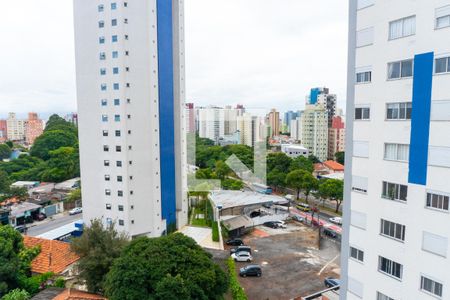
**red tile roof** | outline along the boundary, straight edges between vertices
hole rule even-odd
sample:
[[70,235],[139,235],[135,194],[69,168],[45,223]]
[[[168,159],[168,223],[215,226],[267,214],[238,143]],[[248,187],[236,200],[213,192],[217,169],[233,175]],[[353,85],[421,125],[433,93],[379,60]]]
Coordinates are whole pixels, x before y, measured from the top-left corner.
[[51,272],[58,274],[64,271],[68,267],[77,261],[78,261],[79,257],[74,253],[70,249],[70,244],[64,242],[39,238],[36,237],[24,236],[24,243],[25,247],[29,248],[40,245],[41,251],[37,257],[32,261],[31,266],[31,272],[42,274],[42,273]]
[[328,168],[335,171],[344,171],[344,166],[336,161],[328,160],[329,161],[325,161],[323,164]]
[[83,292],[78,290],[70,289],[66,289],[60,294],[52,299],[53,300],[106,300],[108,299],[104,297],[99,295]]

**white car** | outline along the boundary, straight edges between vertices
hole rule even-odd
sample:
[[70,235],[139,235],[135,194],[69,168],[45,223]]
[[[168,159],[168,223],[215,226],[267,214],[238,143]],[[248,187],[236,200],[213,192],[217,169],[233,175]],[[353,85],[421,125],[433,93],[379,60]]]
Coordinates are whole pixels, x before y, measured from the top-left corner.
[[329,218],[329,221],[335,224],[342,225],[342,218],[340,217],[331,217],[333,218]]
[[242,251],[243,252],[233,253],[231,256],[231,257],[234,261],[245,262],[251,262],[253,258],[252,257],[250,254],[250,253]]
[[294,214],[292,217],[292,219],[297,221],[300,222],[304,222],[304,218],[299,215]]
[[285,222],[283,221],[272,221],[278,225],[278,228],[283,228],[283,229],[287,228],[287,226]]
[[82,213],[82,209],[81,207],[77,207],[69,211],[69,215],[74,215]]

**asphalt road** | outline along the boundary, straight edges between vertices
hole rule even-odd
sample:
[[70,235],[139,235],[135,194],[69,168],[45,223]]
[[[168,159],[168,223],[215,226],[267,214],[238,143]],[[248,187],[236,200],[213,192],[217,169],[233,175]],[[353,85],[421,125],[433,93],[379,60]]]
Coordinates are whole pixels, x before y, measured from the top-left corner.
[[32,236],[36,236],[65,225],[80,219],[82,219],[82,214],[78,214],[71,216],[69,215],[65,215],[61,217],[55,217],[52,219],[48,218],[45,220],[41,222],[36,222],[32,224],[28,224],[27,226],[31,226],[33,227],[29,227],[27,231],[27,235]]

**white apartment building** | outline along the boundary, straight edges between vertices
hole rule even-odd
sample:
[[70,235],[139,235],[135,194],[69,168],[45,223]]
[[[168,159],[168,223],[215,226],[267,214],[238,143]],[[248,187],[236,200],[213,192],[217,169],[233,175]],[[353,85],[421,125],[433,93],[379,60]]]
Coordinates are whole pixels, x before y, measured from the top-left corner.
[[15,141],[24,140],[25,138],[25,134],[26,120],[23,120],[17,119],[16,114],[12,112],[8,114],[8,117],[6,121],[7,125],[7,136],[8,140]]
[[301,136],[302,145],[308,149],[310,153],[317,157],[319,160],[323,161],[327,160],[328,152],[328,112],[323,104],[315,103],[317,104],[306,104],[305,109],[302,115],[301,120],[301,128],[302,132]]
[[290,135],[293,140],[297,141],[301,141],[302,139],[302,126],[301,117],[298,117],[293,120],[290,121]]
[[74,0],[78,117],[83,205],[83,218],[88,225],[93,218],[101,218],[106,225],[116,221],[116,228],[127,233],[132,237],[142,235],[156,237],[187,224],[187,202],[185,124],[184,113],[185,101],[183,0],[168,1],[164,0]]
[[449,254],[450,221],[449,217],[450,175],[450,0],[429,0],[425,1],[409,0],[350,0],[347,126],[344,222],[342,249],[342,276],[341,299],[376,299],[380,300],[401,299],[450,299],[450,263]]
[[218,139],[224,136],[224,116],[223,109],[219,107],[210,106],[205,108],[201,107],[197,109],[198,113],[198,127],[199,125],[198,131],[199,137],[203,138],[207,138],[213,141],[217,142]]
[[237,129],[240,133],[241,144],[253,147],[257,141],[258,142],[262,141],[261,133],[262,127],[264,127],[261,123],[260,117],[251,115],[250,113],[245,113],[241,116],[237,116]]

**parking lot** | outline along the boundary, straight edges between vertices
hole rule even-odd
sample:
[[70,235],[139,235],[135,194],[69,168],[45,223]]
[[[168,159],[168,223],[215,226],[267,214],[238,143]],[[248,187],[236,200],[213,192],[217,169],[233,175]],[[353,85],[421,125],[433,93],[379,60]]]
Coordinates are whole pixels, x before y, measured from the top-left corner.
[[[317,250],[317,231],[294,222],[288,224],[288,229],[275,229],[259,226],[249,236],[243,237],[245,244],[252,247],[253,263],[261,265],[263,273],[261,277],[248,277],[239,279],[249,299],[290,299],[314,293],[324,288],[323,280],[327,277],[339,277],[340,270],[339,265],[340,253],[339,244],[327,239],[321,241],[321,250]],[[248,263],[236,262],[237,271]]]

